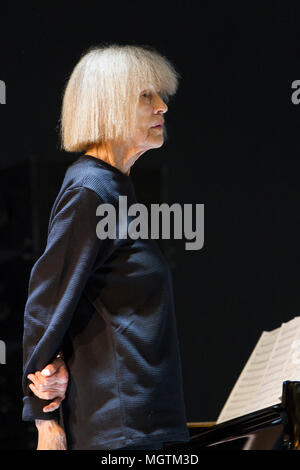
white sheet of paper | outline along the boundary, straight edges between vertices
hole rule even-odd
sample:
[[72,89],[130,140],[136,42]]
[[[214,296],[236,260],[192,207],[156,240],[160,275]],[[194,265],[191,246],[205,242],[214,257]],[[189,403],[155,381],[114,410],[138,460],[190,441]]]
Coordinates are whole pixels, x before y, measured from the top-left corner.
[[265,371],[271,353],[280,329],[279,328],[270,332],[264,332],[262,333],[258,342],[245,366],[225,404],[218,418],[217,424],[243,415],[249,404],[258,391],[260,387]]
[[282,392],[282,385],[285,380],[300,380],[300,317],[298,316],[274,330],[269,332],[264,331],[261,336],[227,400],[217,420],[217,424],[280,403],[280,399]]

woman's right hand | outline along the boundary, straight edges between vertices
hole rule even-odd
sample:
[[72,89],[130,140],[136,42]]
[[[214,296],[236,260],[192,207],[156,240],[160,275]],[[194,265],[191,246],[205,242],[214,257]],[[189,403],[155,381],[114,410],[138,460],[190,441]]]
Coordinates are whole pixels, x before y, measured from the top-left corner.
[[54,420],[35,420],[35,423],[38,430],[38,441],[37,450],[67,450],[66,438],[65,433],[62,427]]
[[51,412],[59,408],[63,399],[64,399],[68,383],[68,372],[64,361],[61,357],[56,359],[50,364],[45,367],[42,371],[36,371],[35,374],[30,374],[26,377],[33,382],[28,386],[36,396],[42,399],[49,400],[54,400],[43,408],[43,413]]

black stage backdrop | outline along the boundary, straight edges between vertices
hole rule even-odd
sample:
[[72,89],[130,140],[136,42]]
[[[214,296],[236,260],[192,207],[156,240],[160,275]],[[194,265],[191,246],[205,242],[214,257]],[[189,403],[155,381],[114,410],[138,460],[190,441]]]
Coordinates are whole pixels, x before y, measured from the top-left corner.
[[24,308],[30,269],[44,247],[48,216],[66,167],[77,156],[60,152],[57,130],[63,87],[80,56],[88,47],[105,42],[154,46],[174,63],[182,77],[177,95],[170,102],[166,118],[168,138],[163,148],[145,153],[133,167],[132,173],[140,200],[151,202],[203,203],[205,207],[205,243],[200,251],[185,250],[185,239],[162,241],[161,246],[172,268],[176,311],[188,421],[215,421],[222,407],[262,331],[274,329],[300,312],[300,107],[292,99],[292,83],[300,78],[300,6],[293,2],[197,2],[186,0],[167,2],[82,2],[81,6],[50,3],[2,3],[0,9],[0,79],[6,84],[6,104],[0,105],[0,241],[0,339],[6,343],[6,364],[0,364],[0,448],[5,449],[34,449],[36,435],[34,427],[21,421],[21,346]]

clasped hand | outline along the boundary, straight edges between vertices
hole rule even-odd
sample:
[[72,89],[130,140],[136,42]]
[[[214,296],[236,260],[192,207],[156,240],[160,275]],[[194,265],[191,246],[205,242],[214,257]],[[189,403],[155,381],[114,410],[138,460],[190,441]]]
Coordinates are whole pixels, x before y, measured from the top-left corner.
[[[26,377],[32,382],[29,386],[33,393],[39,398],[47,400],[53,400],[51,403],[43,407],[43,413],[51,412],[59,408],[65,396],[69,378],[67,369],[65,363],[61,357],[56,359],[50,364],[49,364],[41,371],[37,371],[33,374],[30,374]],[[63,428],[54,420],[35,420],[38,431],[38,441],[37,450],[67,450],[66,438]]]
[[48,365],[41,371],[37,371],[33,374],[29,374],[27,377],[32,382],[29,386],[33,393],[39,398],[47,400],[54,400],[43,408],[43,412],[47,413],[58,409],[63,399],[64,399],[68,383],[68,372],[65,364],[62,358],[58,358]]

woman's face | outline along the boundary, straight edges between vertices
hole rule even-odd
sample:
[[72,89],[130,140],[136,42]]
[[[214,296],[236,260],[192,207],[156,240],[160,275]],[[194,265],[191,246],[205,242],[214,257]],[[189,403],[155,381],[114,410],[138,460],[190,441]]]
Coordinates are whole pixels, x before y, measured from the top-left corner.
[[148,150],[152,148],[157,148],[162,146],[164,141],[164,121],[163,114],[169,109],[158,93],[149,89],[145,89],[140,94],[137,109],[137,124],[133,138],[134,145],[144,150]]

